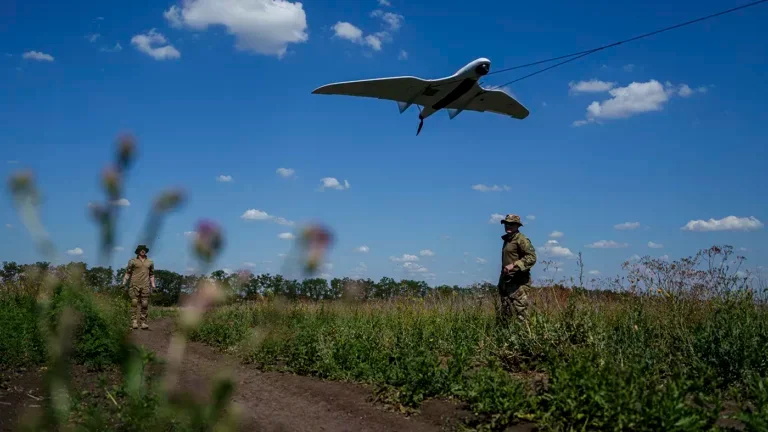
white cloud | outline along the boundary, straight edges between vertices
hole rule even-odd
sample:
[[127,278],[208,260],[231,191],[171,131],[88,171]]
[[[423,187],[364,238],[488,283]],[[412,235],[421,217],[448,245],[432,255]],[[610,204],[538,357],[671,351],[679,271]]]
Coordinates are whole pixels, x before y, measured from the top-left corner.
[[580,126],[585,124],[608,119],[619,119],[628,118],[634,115],[656,111],[661,111],[672,96],[687,97],[694,93],[686,83],[676,86],[668,82],[663,85],[658,80],[650,80],[646,82],[634,82],[624,87],[615,87],[608,90],[611,98],[601,102],[593,101],[587,108],[586,119],[574,121],[574,126]]
[[105,52],[119,52],[123,49],[120,43],[118,42],[113,46],[115,47],[110,48],[104,47],[100,48],[100,51]]
[[405,60],[408,58],[408,54],[407,51],[403,50],[402,49],[398,55],[398,60]]
[[358,252],[365,253],[369,252],[369,247],[364,245],[361,246],[355,249]]
[[570,82],[569,87],[571,93],[584,93],[605,92],[611,89],[615,86],[616,82],[606,82],[594,79],[588,81]]
[[113,249],[114,251],[119,252],[123,251],[124,249],[124,247],[119,246],[115,246]]
[[380,10],[375,10],[371,13],[371,17],[380,18],[387,27],[392,31],[398,31],[401,27],[405,16],[398,14],[390,12],[384,12]]
[[564,233],[557,231],[553,231],[549,236],[553,238],[560,238],[564,236]]
[[348,22],[340,22],[342,21],[336,23],[333,27],[334,32],[336,37],[355,43],[362,45],[366,45],[377,51],[381,51],[382,40],[389,40],[389,34],[385,32],[379,32],[375,34],[370,34],[363,37],[363,30]]
[[101,34],[95,33],[94,33],[86,36],[86,40],[87,39],[92,43],[99,39],[100,35]]
[[507,191],[511,189],[510,187],[506,185],[500,186],[496,185],[490,186],[488,186],[484,184],[477,184],[470,187],[474,190],[482,192],[488,192],[493,191],[497,192],[499,191],[506,190]]
[[232,182],[233,180],[232,176],[228,175],[219,175],[216,179],[217,182]]
[[639,255],[635,254],[629,258],[629,261],[637,261],[641,259],[641,257]]
[[131,205],[130,201],[125,198],[120,198],[122,199],[117,199],[119,200],[112,201],[112,205],[124,207],[130,206]]
[[272,221],[280,225],[286,225],[291,226],[295,224],[294,222],[287,219],[283,217],[279,217],[271,215],[264,211],[257,209],[249,209],[244,212],[240,217],[245,220]]
[[150,56],[157,60],[176,59],[180,57],[180,52],[174,47],[168,43],[167,39],[153,28],[145,34],[137,34],[131,39],[131,43],[135,46],[137,50]]
[[594,248],[624,248],[629,245],[626,243],[618,243],[612,240],[601,240],[585,246],[587,247]]
[[334,33],[335,31],[335,36],[350,41],[359,43],[362,39],[363,31],[359,28],[352,24],[348,22],[344,22],[338,21],[333,27]]
[[500,214],[496,213],[492,213],[489,220],[489,223],[493,224],[494,223],[500,223],[501,220],[505,218],[505,215]]
[[189,238],[193,238],[197,237],[197,232],[195,231],[185,231],[184,234],[185,237]]
[[427,268],[421,265],[414,262],[404,262],[401,266],[405,269],[410,273],[424,273],[429,272]]
[[288,240],[296,238],[294,237],[296,236],[292,233],[288,232],[285,232],[278,235],[278,238]]
[[242,214],[240,218],[247,220],[269,220],[272,216],[265,212],[261,210],[255,209],[249,209]]
[[326,177],[321,179],[322,185],[320,189],[323,190],[327,188],[340,190],[349,189],[350,185],[348,181],[344,180],[343,186],[336,178],[330,177]]
[[23,53],[22,58],[27,59],[39,61],[43,61],[52,62],[54,61],[54,57],[49,54],[44,53],[37,51],[30,51]]
[[487,263],[487,260],[479,257],[475,259],[478,264],[483,264]]
[[753,216],[745,217],[728,216],[718,220],[712,219],[706,220],[691,220],[686,225],[681,228],[682,230],[703,232],[712,231],[748,231],[760,229],[764,226],[763,223]]
[[246,267],[253,268],[257,266],[257,264],[252,262],[244,262],[243,265],[244,266]]
[[279,253],[278,256],[279,257],[283,258],[287,256],[287,254],[285,253]]
[[76,248],[68,250],[67,253],[68,254],[72,256],[79,256],[83,254],[84,252],[81,248],[77,247]]
[[394,262],[410,262],[417,261],[419,260],[418,256],[414,255],[406,254],[404,254],[400,257],[396,257],[392,256],[391,255],[389,259]]
[[283,177],[291,177],[295,172],[295,170],[290,168],[285,168],[281,167],[276,170],[277,174]]
[[665,254],[665,255],[660,256],[659,259],[665,261],[669,261],[669,256]]
[[228,33],[236,37],[235,49],[268,55],[274,55],[281,59],[286,53],[288,44],[305,43],[309,37],[307,31],[307,18],[301,2],[293,2],[285,0],[185,0],[182,7],[172,6],[163,14],[171,25],[178,28],[187,27],[196,30],[204,30],[211,26],[221,25],[227,28]]
[[633,230],[639,227],[641,223],[637,222],[625,222],[620,224],[614,225],[614,228],[618,230]]
[[588,274],[593,275],[598,275],[601,273],[597,270],[592,270],[588,272]]
[[545,245],[539,248],[542,254],[547,255],[553,257],[572,258],[575,256],[569,248],[561,246],[557,240],[548,240]]
[[651,248],[662,248],[664,247],[663,244],[653,243],[655,242],[649,241],[648,243],[648,247]]
[[536,218],[536,216],[534,215],[528,215],[527,214],[526,219],[530,221],[534,221]]
[[428,249],[423,249],[425,250],[421,250],[420,253],[421,256],[434,256],[435,254],[434,252]]
[[378,0],[378,2],[381,6],[385,6],[386,7],[391,6],[391,3],[387,0]]

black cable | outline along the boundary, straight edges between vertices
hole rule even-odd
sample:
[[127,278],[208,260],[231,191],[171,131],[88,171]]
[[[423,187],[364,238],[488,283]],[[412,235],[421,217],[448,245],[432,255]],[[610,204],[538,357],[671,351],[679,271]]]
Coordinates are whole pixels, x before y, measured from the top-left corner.
[[768,0],[760,0],[743,5],[703,17],[665,28],[624,40],[616,42],[589,50],[579,52],[557,57],[526,64],[498,70],[485,75],[487,76],[508,71],[536,65],[570,57],[575,57],[565,61],[525,76],[493,88],[497,88],[505,86],[545,71],[577,59],[593,53],[599,51],[633,41],[691,24],[753,6],[764,3]]

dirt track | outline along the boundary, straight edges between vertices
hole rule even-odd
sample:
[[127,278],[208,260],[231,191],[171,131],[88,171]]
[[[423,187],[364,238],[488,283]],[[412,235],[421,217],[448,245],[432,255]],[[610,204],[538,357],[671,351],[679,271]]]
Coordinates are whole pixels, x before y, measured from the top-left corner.
[[[408,417],[398,413],[386,411],[367,400],[371,391],[355,384],[322,381],[307,377],[259,371],[252,367],[240,365],[235,360],[216,352],[208,346],[198,343],[191,343],[187,348],[179,383],[182,387],[198,393],[207,394],[209,381],[219,371],[226,368],[235,371],[237,378],[236,394],[232,399],[243,408],[243,431],[441,431],[449,422],[440,418],[444,416],[455,418],[459,412],[458,408],[446,402],[434,401],[425,404],[420,414]],[[135,331],[135,341],[161,356],[166,355],[172,329],[172,320],[164,319],[153,323],[150,331]]]
[[[423,404],[420,413],[409,417],[370,402],[371,390],[355,384],[322,381],[308,377],[259,371],[252,367],[240,364],[234,359],[216,352],[205,344],[193,343],[188,345],[183,362],[179,386],[203,398],[209,393],[209,384],[217,372],[228,369],[235,372],[237,388],[233,399],[242,409],[242,431],[435,431],[454,430],[458,419],[469,414],[453,404],[442,401],[430,401]],[[1,373],[4,382],[0,392],[0,430],[13,430],[22,412],[33,413],[40,408],[41,389],[41,372],[35,369]],[[165,357],[173,328],[172,319],[162,319],[151,323],[151,331],[134,330],[133,337],[136,343],[154,352],[160,357]],[[77,389],[95,389],[95,376],[77,366],[72,372]]]

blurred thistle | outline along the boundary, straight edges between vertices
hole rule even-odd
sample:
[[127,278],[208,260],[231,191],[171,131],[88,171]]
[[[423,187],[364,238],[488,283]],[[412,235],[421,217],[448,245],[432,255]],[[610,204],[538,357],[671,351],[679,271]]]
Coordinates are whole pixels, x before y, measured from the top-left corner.
[[160,213],[166,213],[177,209],[185,200],[185,193],[179,188],[165,191],[158,196],[155,201],[153,211]]
[[33,174],[29,169],[15,174],[10,177],[8,185],[10,191],[22,222],[32,236],[39,250],[50,259],[54,256],[54,247],[43,225],[39,213],[40,195],[35,182]]
[[147,247],[152,248],[154,241],[157,237],[163,222],[163,219],[166,214],[176,210],[185,202],[186,197],[184,192],[178,188],[174,188],[165,191],[157,196],[147,218],[143,232],[143,238],[137,243],[147,245]]
[[117,162],[116,160],[117,169],[122,172],[128,169],[133,161],[136,151],[136,147],[135,138],[130,134],[123,134],[118,139]]
[[194,248],[195,256],[206,264],[209,264],[213,262],[223,247],[223,237],[220,227],[214,222],[207,220],[202,220],[197,224]]
[[120,197],[122,186],[122,174],[113,166],[107,166],[102,173],[102,185],[111,202],[117,201]]
[[323,261],[322,260],[333,240],[333,236],[329,229],[319,224],[313,224],[304,229],[301,236],[301,244],[307,255],[304,267],[305,273],[315,273]]

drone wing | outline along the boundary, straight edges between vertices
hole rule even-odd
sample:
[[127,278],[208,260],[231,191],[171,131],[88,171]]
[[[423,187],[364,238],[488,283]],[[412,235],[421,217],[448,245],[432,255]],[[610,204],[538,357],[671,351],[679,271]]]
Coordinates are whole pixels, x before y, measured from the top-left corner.
[[314,90],[311,94],[342,95],[390,100],[407,104],[415,103],[424,106],[427,102],[425,97],[423,103],[419,103],[421,98],[430,94],[424,94],[432,81],[410,76],[403,77],[391,77],[334,83],[322,86]]
[[[522,105],[514,98],[505,92],[500,90],[492,90],[482,89],[482,92],[471,101],[463,110],[483,112],[487,111],[509,116],[518,119],[525,119],[529,114],[529,110]],[[460,108],[450,106],[447,108]]]

